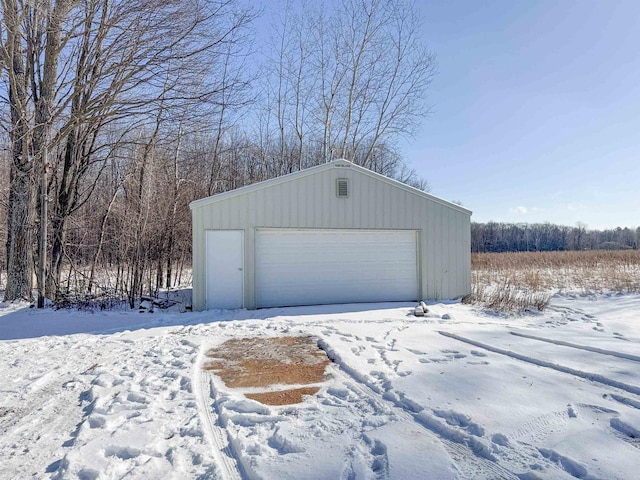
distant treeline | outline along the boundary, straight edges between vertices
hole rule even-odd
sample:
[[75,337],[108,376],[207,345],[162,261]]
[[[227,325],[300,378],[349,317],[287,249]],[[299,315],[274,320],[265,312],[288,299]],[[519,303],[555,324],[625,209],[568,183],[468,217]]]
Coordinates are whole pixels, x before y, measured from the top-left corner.
[[626,249],[638,249],[640,245],[640,227],[633,229],[620,227],[606,230],[588,230],[586,225],[580,223],[573,227],[555,225],[548,223],[534,224],[516,223],[475,223],[471,223],[471,244],[472,252],[500,252],[533,251],[586,250],[605,249],[609,250]]

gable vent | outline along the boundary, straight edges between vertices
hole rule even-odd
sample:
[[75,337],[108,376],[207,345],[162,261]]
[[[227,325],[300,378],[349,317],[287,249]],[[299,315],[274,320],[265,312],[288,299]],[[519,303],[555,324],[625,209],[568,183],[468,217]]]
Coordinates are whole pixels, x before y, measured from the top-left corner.
[[344,178],[338,178],[337,181],[337,186],[336,191],[338,199],[339,198],[347,198],[349,195],[349,188],[348,179]]

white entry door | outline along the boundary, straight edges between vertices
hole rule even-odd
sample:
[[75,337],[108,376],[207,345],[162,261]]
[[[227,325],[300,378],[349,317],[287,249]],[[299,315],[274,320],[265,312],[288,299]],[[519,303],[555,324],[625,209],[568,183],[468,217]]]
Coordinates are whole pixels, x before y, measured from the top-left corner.
[[212,309],[216,308],[231,309],[243,307],[243,284],[244,280],[243,263],[243,231],[206,231],[206,288],[207,308]]
[[256,300],[259,307],[365,302],[402,301],[413,301],[418,299],[417,231],[369,230],[262,229],[256,234]]

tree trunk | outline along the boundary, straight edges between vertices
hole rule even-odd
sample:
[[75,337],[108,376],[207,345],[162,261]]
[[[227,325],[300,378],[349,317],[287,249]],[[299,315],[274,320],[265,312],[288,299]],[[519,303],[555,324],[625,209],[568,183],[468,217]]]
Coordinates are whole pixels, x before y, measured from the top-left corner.
[[4,300],[11,301],[20,299],[31,300],[33,267],[31,260],[35,208],[34,201],[34,187],[32,182],[33,164],[29,155],[30,131],[28,121],[28,101],[27,89],[28,81],[26,72],[21,30],[22,14],[16,2],[4,0],[2,4],[4,14],[3,19],[6,30],[6,40],[2,50],[3,60],[6,65],[9,85],[9,100],[11,119],[11,128],[10,135],[12,150],[12,161],[10,171],[9,206],[7,220],[7,281]]
[[60,286],[63,262],[64,246],[66,239],[66,216],[57,216],[52,219],[51,228],[53,235],[53,239],[51,251],[51,263],[47,278],[47,283],[46,290],[49,296],[57,301],[61,299],[62,293]]
[[33,231],[35,207],[34,202],[34,188],[32,183],[30,170],[22,170],[13,163],[12,167],[11,182],[9,196],[7,255],[7,281],[4,300],[11,301],[20,299],[32,301],[33,265],[31,259],[31,255],[33,247]]

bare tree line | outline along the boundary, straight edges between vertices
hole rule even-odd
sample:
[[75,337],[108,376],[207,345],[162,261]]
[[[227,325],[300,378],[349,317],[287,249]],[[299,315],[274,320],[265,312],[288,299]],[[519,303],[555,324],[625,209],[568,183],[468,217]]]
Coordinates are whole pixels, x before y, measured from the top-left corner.
[[6,272],[0,283],[6,300],[31,299],[33,287],[54,301],[108,295],[128,299],[132,307],[140,295],[183,282],[190,268],[191,250],[190,201],[342,157],[425,190],[428,184],[404,163],[395,143],[403,135],[411,135],[429,111],[424,100],[436,66],[419,33],[419,20],[411,4],[403,0],[342,0],[329,12],[311,4],[288,6],[274,18],[272,45],[261,54],[250,40],[256,13],[233,0],[3,0],[0,28],[1,107],[5,149],[0,159],[0,271]]
[[556,225],[548,223],[535,224],[490,222],[488,223],[471,223],[471,238],[472,252],[478,253],[489,252],[559,251],[572,250],[612,250],[635,249],[640,248],[640,227],[634,229],[618,227],[614,229],[600,230],[590,230],[582,222],[573,227]]

